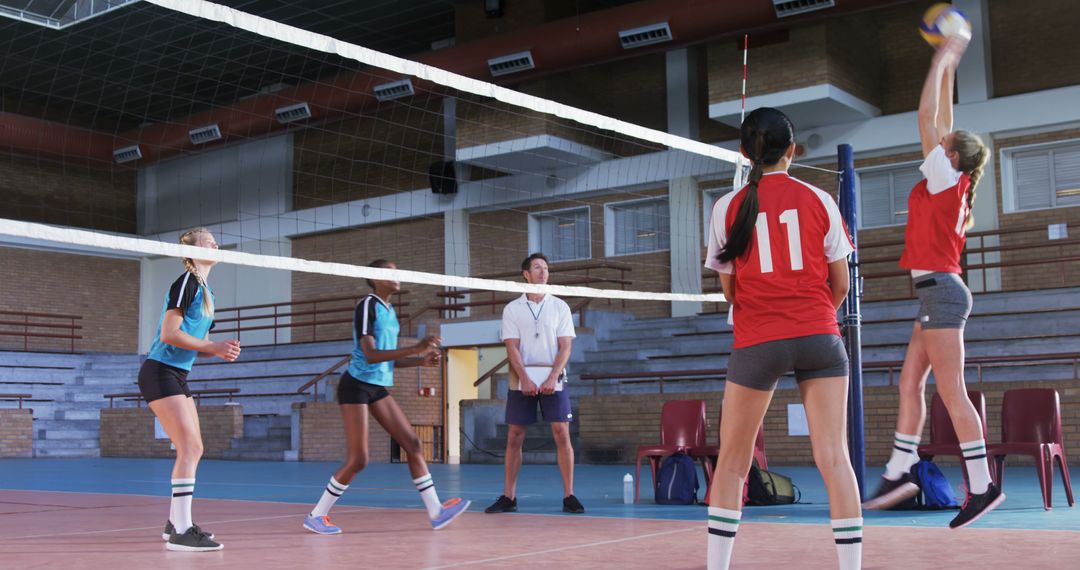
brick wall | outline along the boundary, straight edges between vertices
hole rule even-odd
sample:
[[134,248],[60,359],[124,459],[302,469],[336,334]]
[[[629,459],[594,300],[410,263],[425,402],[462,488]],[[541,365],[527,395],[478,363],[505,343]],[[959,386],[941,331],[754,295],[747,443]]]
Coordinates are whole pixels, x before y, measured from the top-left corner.
[[[0,289],[0,310],[47,313],[82,316],[82,320],[76,323],[84,328],[75,332],[84,338],[75,341],[76,351],[136,352],[137,348],[138,304],[131,301],[139,297],[140,265],[138,261],[0,247],[0,265],[3,269],[3,285]],[[71,339],[30,338],[28,347],[32,350],[70,350]],[[23,338],[0,334],[0,349],[23,349]],[[37,328],[30,331],[50,334],[71,332],[54,328]],[[34,321],[55,324],[67,324],[71,322],[51,319]],[[0,326],[0,330],[17,331],[22,327]]]
[[75,162],[55,162],[39,158],[0,152],[0,217],[33,222],[65,225],[99,230],[134,233],[136,218],[136,178],[134,170],[120,167],[109,169],[98,169]]
[[[292,239],[292,255],[298,258],[361,265],[365,265],[378,258],[391,260],[401,269],[444,274],[444,246],[442,217],[417,219],[389,224],[333,232]],[[296,301],[352,295],[361,296],[368,294],[371,290],[365,281],[351,278],[295,272],[292,276],[292,300]],[[443,288],[403,283],[401,288],[409,293],[401,298],[409,305],[398,308],[399,315],[415,315],[428,305],[440,303],[441,299],[434,295]],[[352,303],[348,301],[327,305],[347,310],[319,318],[346,319],[343,323],[320,326],[314,336],[318,340],[351,338]],[[294,343],[312,340],[312,329],[298,326],[292,331]],[[438,312],[427,311],[417,322],[438,318]],[[296,321],[306,321],[311,317],[298,317]]]
[[0,409],[0,458],[17,457],[32,457],[33,451],[33,440],[32,413],[30,409]]
[[[521,262],[528,254],[528,216],[530,212],[539,212],[586,205],[590,207],[592,261],[608,260],[629,265],[631,269],[625,277],[633,283],[626,289],[663,292],[670,292],[670,255],[669,251],[609,257],[605,256],[604,235],[604,204],[651,196],[666,196],[666,188],[625,194],[617,194],[574,201],[549,203],[537,206],[473,214],[470,219],[472,275],[479,275],[517,270]],[[612,302],[612,308],[633,313],[639,318],[665,317],[670,315],[669,303],[660,302],[638,302],[630,303]],[[586,263],[587,259],[562,263],[552,263],[551,267],[556,270],[562,265]],[[597,283],[589,285],[598,288],[618,288],[617,285]],[[602,308],[608,306],[598,299],[591,308]],[[604,272],[605,277],[619,277],[614,272]]]
[[1077,56],[1076,25],[1080,20],[1080,4],[1069,0],[1042,0],[1038,2],[1028,2],[1021,0],[995,0],[988,3],[992,54],[993,94],[997,97],[1080,84],[1080,60]]
[[[300,410],[300,459],[306,461],[330,461],[343,460],[345,456],[345,436],[339,405],[335,402],[306,402],[293,404]],[[419,368],[395,369],[395,385],[390,388],[391,395],[413,425],[444,425],[441,409],[442,399],[437,393],[442,390],[442,377],[440,369]],[[373,417],[369,416],[369,462],[374,463],[389,463],[391,456],[391,438]],[[417,390],[417,373],[419,369],[424,387],[436,387],[436,397],[420,397]],[[336,380],[326,388],[336,393]]]
[[293,200],[295,210],[387,195],[429,186],[428,169],[431,163],[443,158],[443,128],[442,97],[426,94],[419,94],[403,103],[385,103],[372,113],[359,117],[296,131],[294,135]]
[[[1073,233],[1080,224],[1080,206],[1063,207],[1019,212],[1004,213],[1004,198],[999,190],[1000,227],[1003,231],[1029,227],[1041,227],[1038,231],[1001,236],[1001,246],[1013,246],[1036,243],[1047,243],[1048,236],[1046,226],[1050,224],[1067,223]],[[1002,285],[1005,290],[1037,289],[1051,287],[1072,287],[1080,285],[1080,261],[1063,263],[1044,263],[1002,269]],[[1001,150],[1019,146],[1059,141],[1080,139],[1080,128],[994,139],[995,159]],[[1002,262],[1022,261],[1080,256],[1080,249],[1077,245],[1051,246],[1046,247],[1006,251],[1001,254]],[[995,187],[1004,189],[1000,165],[995,170]]]
[[[706,403],[708,421],[707,440],[714,445],[717,440],[718,426],[716,422],[723,392],[696,393],[584,396],[579,399],[580,451],[585,462],[633,462],[638,445],[658,443],[662,402],[678,399],[704,399]],[[1035,387],[1058,389],[1061,400],[1065,445],[1067,449],[1080,445],[1080,390],[1074,381],[972,383],[969,388],[983,391],[987,398],[988,442],[999,442],[1001,437],[1000,412],[1004,391],[1009,389]],[[873,473],[888,460],[894,435],[898,397],[896,386],[868,387],[864,392],[866,459],[869,472]],[[769,463],[778,465],[813,464],[812,453],[808,436],[787,436],[787,404],[802,402],[797,389],[776,390],[765,419],[766,452]],[[924,442],[929,442],[929,417],[922,437]],[[928,414],[934,387],[930,384],[927,397]],[[1018,457],[1009,459],[1010,464],[1024,461]],[[943,457],[939,461],[946,463],[956,462]]]
[[[154,416],[148,407],[136,408],[105,408],[100,411],[100,448],[102,457],[147,457],[170,458],[175,457],[175,451],[171,449],[169,439],[155,439]],[[243,411],[240,405],[198,406],[198,412],[204,448],[203,457],[207,459],[220,459],[225,451],[231,448],[232,439],[243,438]]]

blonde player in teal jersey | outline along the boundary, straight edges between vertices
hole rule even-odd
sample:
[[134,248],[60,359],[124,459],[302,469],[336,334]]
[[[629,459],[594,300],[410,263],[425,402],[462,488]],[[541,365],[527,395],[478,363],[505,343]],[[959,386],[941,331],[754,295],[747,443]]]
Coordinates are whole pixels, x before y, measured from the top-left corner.
[[[318,503],[304,521],[303,527],[318,534],[339,534],[343,531],[329,521],[329,511],[357,474],[368,464],[368,412],[407,453],[410,473],[427,511],[432,527],[437,530],[449,524],[469,507],[470,502],[455,498],[440,504],[433,481],[424,458],[421,444],[410,422],[386,388],[393,385],[394,367],[437,367],[440,361],[439,338],[431,336],[408,348],[398,348],[399,324],[390,300],[400,289],[400,282],[388,280],[368,280],[374,292],[361,299],[356,308],[353,333],[354,348],[348,370],[341,375],[337,394],[346,434],[346,459],[331,478]],[[394,263],[384,260],[375,260],[369,267],[396,269]]]
[[[240,355],[239,341],[210,342],[208,333],[213,327],[214,300],[206,280],[215,261],[184,258],[183,262],[186,270],[173,284],[166,295],[158,328],[146,360],[140,369],[138,383],[142,396],[165,430],[177,452],[171,480],[172,498],[169,518],[162,536],[169,550],[195,552],[219,550],[224,547],[192,522],[191,507],[195,484],[195,474],[203,449],[198,413],[186,381],[187,375],[198,355],[215,356],[231,363]],[[204,228],[195,228],[184,233],[180,238],[181,244],[214,249],[218,247],[213,235]]]

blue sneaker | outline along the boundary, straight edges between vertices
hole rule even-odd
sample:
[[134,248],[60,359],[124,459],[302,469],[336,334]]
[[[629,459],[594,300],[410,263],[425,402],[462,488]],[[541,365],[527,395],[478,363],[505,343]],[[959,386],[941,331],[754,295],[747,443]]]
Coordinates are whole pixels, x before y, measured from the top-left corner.
[[438,530],[448,525],[467,510],[472,501],[466,501],[459,498],[453,498],[444,502],[438,516],[430,521],[434,530]]
[[303,527],[317,534],[329,535],[342,534],[342,529],[332,524],[328,516],[318,516],[308,515],[305,519]]

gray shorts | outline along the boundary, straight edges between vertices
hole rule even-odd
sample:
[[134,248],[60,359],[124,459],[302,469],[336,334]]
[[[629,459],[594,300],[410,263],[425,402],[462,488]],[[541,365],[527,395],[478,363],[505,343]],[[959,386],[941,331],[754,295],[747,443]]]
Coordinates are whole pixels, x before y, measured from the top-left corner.
[[964,329],[973,304],[972,295],[958,274],[936,272],[914,278],[914,287],[920,303],[917,319],[923,329]]
[[774,390],[780,377],[794,369],[796,382],[825,377],[847,377],[849,370],[846,348],[840,336],[827,334],[809,336],[766,342],[734,350],[729,358],[727,380],[748,388],[766,391]]

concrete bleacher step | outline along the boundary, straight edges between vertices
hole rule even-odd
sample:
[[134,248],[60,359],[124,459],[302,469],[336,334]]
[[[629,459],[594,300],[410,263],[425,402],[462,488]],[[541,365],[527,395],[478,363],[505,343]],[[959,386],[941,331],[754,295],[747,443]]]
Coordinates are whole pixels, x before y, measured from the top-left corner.
[[286,415],[262,414],[244,414],[244,438],[233,440],[230,449],[225,451],[223,455],[223,459],[242,460],[283,460],[285,451],[291,449],[291,417]]

